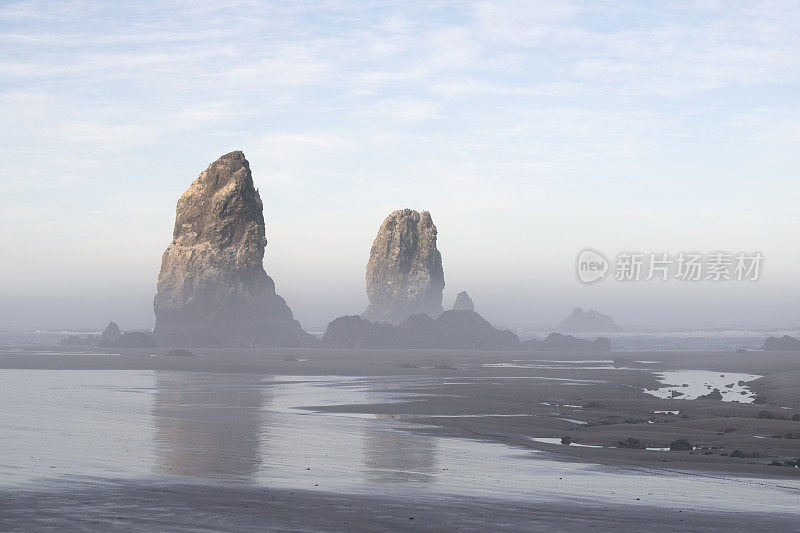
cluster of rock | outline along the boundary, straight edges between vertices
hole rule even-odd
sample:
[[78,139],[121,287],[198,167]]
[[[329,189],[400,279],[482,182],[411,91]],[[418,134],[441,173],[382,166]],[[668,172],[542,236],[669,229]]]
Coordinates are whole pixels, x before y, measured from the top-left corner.
[[372,322],[358,316],[345,316],[336,319],[329,324],[322,340],[323,346],[337,348],[432,348],[455,349],[506,350],[518,348],[519,338],[510,331],[496,329],[476,312],[451,310],[441,313],[436,319],[422,313],[411,316],[396,326],[388,322]]
[[513,332],[496,328],[475,311],[474,303],[466,291],[458,293],[452,310],[442,312],[442,292],[445,285],[441,255],[436,246],[437,230],[429,213],[403,209],[391,213],[382,224],[372,246],[366,270],[366,286],[369,305],[361,316],[342,316],[330,322],[322,339],[322,346],[336,348],[409,348],[499,350],[609,350],[611,344],[606,340],[591,342],[555,333],[542,341],[521,341]]
[[434,319],[424,314],[413,315],[396,326],[386,322],[372,322],[358,316],[343,316],[329,323],[322,341],[323,346],[334,348],[413,348],[536,351],[610,351],[610,340],[601,337],[594,341],[553,333],[543,340],[533,340],[521,341],[513,332],[496,328],[474,311],[468,310],[449,310]]
[[[204,170],[178,200],[172,241],[163,254],[154,303],[156,323],[152,336],[145,332],[122,332],[113,321],[101,335],[73,336],[63,340],[63,345],[84,345],[126,348],[147,348],[155,346],[262,347],[328,346],[338,348],[429,348],[499,350],[610,350],[608,339],[589,341],[555,333],[540,341],[522,341],[512,332],[494,327],[475,311],[474,303],[466,292],[458,293],[452,310],[442,312],[442,293],[445,286],[441,254],[437,248],[437,229],[429,212],[406,209],[394,211],[383,221],[372,245],[366,269],[366,290],[369,303],[362,316],[343,316],[332,321],[320,342],[302,329],[285,300],[276,293],[274,282],[263,269],[263,258],[267,242],[261,197],[254,185],[248,160],[240,150],[221,156]],[[595,323],[600,315],[590,310],[582,320]],[[579,308],[571,317],[574,323],[582,312]],[[602,329],[617,327],[609,319]],[[187,355],[179,351],[173,355]]]
[[89,335],[83,336],[75,335],[71,335],[60,342],[61,346],[68,347],[102,347],[125,348],[151,348],[157,345],[149,333],[141,331],[122,332],[116,322],[110,321],[108,325],[101,335]]
[[219,346],[299,346],[313,342],[313,337],[302,330],[285,301],[276,293],[274,282],[264,271],[263,262],[266,240],[262,200],[254,186],[249,164],[242,151],[234,151],[221,157],[200,174],[178,201],[172,242],[164,252],[154,302],[156,321],[154,335],[162,345]]
[[800,340],[790,336],[785,335],[781,338],[769,336],[764,343],[764,351],[800,351]]
[[602,314],[594,310],[584,311],[581,307],[576,307],[571,314],[561,321],[557,327],[557,331],[574,332],[610,332],[622,330],[608,315]]

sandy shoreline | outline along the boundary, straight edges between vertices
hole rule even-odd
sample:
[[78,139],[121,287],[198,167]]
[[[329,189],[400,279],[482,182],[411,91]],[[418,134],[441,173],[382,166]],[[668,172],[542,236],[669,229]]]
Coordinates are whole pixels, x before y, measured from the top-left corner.
[[784,531],[796,530],[796,513],[776,514],[745,512],[717,512],[667,509],[633,502],[629,505],[611,505],[588,502],[533,501],[524,503],[492,498],[388,498],[214,484],[122,481],[44,491],[0,491],[0,529],[7,531],[155,531],[259,531],[270,530],[293,531],[484,531],[488,529],[509,531],[582,531],[587,530],[620,531],[642,530],[646,522],[648,530],[749,532],[763,528]]
[[[0,351],[0,369],[129,370],[166,370],[196,372],[227,372],[282,376],[403,376],[428,378],[423,387],[415,383],[409,389],[401,380],[394,390],[423,396],[396,403],[305,407],[319,411],[365,413],[395,416],[424,424],[420,431],[432,431],[431,426],[448,434],[524,446],[604,464],[626,464],[695,469],[736,474],[800,477],[800,469],[765,466],[772,458],[782,460],[800,458],[800,421],[790,420],[800,413],[800,354],[792,352],[753,352],[742,354],[719,352],[649,352],[622,354],[627,359],[660,361],[643,369],[508,368],[483,365],[514,361],[558,360],[565,361],[604,361],[621,355],[604,353],[553,352],[523,355],[518,352],[478,352],[435,350],[195,350],[197,357],[164,357],[165,350],[126,350],[117,355],[86,353],[58,355],[37,347],[37,354]],[[764,405],[711,401],[659,399],[642,393],[643,388],[659,386],[653,372],[678,369],[707,369],[722,372],[746,372],[765,376],[751,384],[753,391],[770,402]],[[616,448],[618,441],[633,437],[653,447],[667,447],[674,439],[687,438],[693,445],[719,449],[708,455],[674,452],[667,454]],[[603,449],[555,446],[531,441],[529,437],[559,437],[567,434],[582,444],[603,446]],[[760,459],[721,456],[738,449],[748,453],[758,451]],[[652,415],[656,411],[679,411],[680,415]],[[796,433],[797,439],[772,437]],[[765,410],[774,418],[762,418]],[[587,422],[580,426],[568,420]],[[592,402],[599,407],[584,408]]]
[[[47,485],[3,487],[0,508],[0,529],[187,530],[277,528],[295,530],[395,530],[399,527],[426,530],[453,529],[481,532],[489,522],[508,530],[530,530],[532,525],[554,531],[590,529],[601,522],[603,530],[634,529],[643,522],[676,531],[749,530],[768,525],[784,531],[795,527],[796,504],[783,511],[737,513],[730,507],[718,511],[701,500],[714,501],[716,487],[727,499],[738,491],[785,490],[793,502],[800,503],[799,468],[769,466],[768,462],[800,456],[800,439],[770,437],[779,434],[800,433],[800,422],[790,419],[800,412],[800,397],[793,378],[800,371],[800,353],[644,352],[623,357],[648,362],[647,368],[613,368],[605,361],[620,354],[484,352],[389,350],[254,350],[250,351],[196,350],[197,357],[164,357],[165,350],[132,350],[116,355],[97,353],[64,353],[39,347],[29,351],[0,350],[0,369],[155,371],[168,377],[174,373],[255,376],[267,383],[335,376],[355,378],[328,386],[380,391],[373,400],[316,404],[314,396],[292,398],[292,405],[310,413],[346,413],[398,420],[410,434],[465,438],[521,450],[546,452],[546,456],[566,464],[592,464],[628,475],[695,476],[710,493],[688,495],[687,506],[652,504],[645,493],[627,503],[558,496],[521,501],[509,497],[468,494],[427,497],[409,492],[387,495],[230,484],[212,479],[149,476],[120,480],[109,477],[72,483],[57,479]],[[667,400],[644,394],[641,389],[658,387],[655,371],[698,369],[764,375],[751,386],[770,404],[760,405],[698,400]],[[616,448],[617,442],[632,436],[653,447],[667,447],[670,441],[681,437],[713,452],[668,452]],[[564,436],[594,448],[545,443],[531,439]],[[726,455],[737,448],[760,457],[735,458]],[[168,409],[159,416],[174,416]],[[658,415],[654,411],[680,411]]]

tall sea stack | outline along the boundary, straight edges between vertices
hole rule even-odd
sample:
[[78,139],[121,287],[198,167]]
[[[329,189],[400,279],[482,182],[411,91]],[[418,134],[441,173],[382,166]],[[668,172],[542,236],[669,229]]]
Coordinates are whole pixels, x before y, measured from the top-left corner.
[[428,211],[419,212],[409,209],[393,211],[383,222],[372,246],[366,272],[366,288],[369,304],[362,316],[370,321],[388,321],[396,325],[414,314],[423,313],[435,318],[442,312],[442,292],[445,284],[444,280],[441,255],[436,246],[437,230]]
[[178,201],[173,239],[163,255],[154,304],[156,323],[154,334],[160,343],[166,345],[215,346],[297,346],[309,343],[312,337],[302,330],[283,298],[276,294],[274,283],[264,270],[263,259],[266,243],[262,201],[253,183],[249,164],[241,150],[223,156],[209,166],[191,185]]

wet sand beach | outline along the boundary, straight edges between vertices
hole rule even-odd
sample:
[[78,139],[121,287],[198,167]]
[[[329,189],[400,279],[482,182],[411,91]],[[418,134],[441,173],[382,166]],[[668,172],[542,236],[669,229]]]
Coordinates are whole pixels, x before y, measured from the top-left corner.
[[[800,458],[800,426],[800,398],[792,376],[800,374],[800,353],[649,352],[620,354],[345,350],[195,350],[196,357],[167,357],[164,350],[104,353],[39,347],[0,350],[0,373],[4,402],[0,427],[0,530],[102,530],[163,529],[192,531],[230,529],[344,530],[449,529],[562,530],[661,528],[682,531],[796,529],[800,496],[800,468],[768,465]],[[657,394],[674,371],[705,371],[678,375],[725,389],[738,374],[757,378],[727,388],[739,402],[659,398]],[[677,438],[689,439],[694,451],[661,451]],[[648,449],[617,448],[627,438],[639,439]],[[694,390],[694,383],[675,383],[675,390]],[[561,445],[562,436],[570,436],[574,445]],[[746,457],[731,457],[733,450],[745,452]]]

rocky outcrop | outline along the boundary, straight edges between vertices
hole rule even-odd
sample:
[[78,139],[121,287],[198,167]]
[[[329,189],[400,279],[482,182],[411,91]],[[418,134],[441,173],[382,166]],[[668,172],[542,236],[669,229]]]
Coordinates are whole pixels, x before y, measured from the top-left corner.
[[108,325],[102,333],[98,345],[102,347],[108,347],[112,346],[119,340],[122,335],[122,333],[117,323],[110,321]]
[[780,338],[774,337],[768,337],[764,343],[764,351],[800,351],[800,340],[790,336],[786,335]]
[[454,311],[474,311],[474,304],[472,300],[466,291],[462,291],[457,294],[455,302],[453,308]]
[[682,439],[677,439],[671,442],[669,446],[670,451],[690,451],[693,449],[693,445],[685,438],[680,438]]
[[557,327],[558,331],[571,332],[589,332],[598,331],[605,332],[618,331],[622,329],[608,316],[593,310],[589,310],[585,312],[580,307],[576,307],[568,317],[561,321]]
[[473,311],[463,311],[449,310],[434,319],[424,314],[413,315],[396,327],[404,347],[418,348],[465,349],[478,350],[516,350],[519,345],[519,340],[516,335],[509,331],[497,329],[477,313]]
[[261,197],[254,186],[249,164],[242,152],[235,151],[223,156],[209,166],[191,185],[178,201],[173,239],[163,255],[154,304],[156,323],[154,334],[161,343],[167,345],[211,346],[298,346],[312,341],[313,337],[302,330],[285,301],[276,294],[274,282],[264,271],[263,262],[266,239]]
[[442,294],[444,283],[441,255],[436,247],[437,231],[429,213],[406,209],[393,212],[383,222],[373,242],[366,271],[366,288],[369,304],[362,317],[371,321],[387,321],[398,324],[413,314],[424,313],[435,319],[442,311]]
[[575,337],[570,335],[564,335],[557,333],[551,333],[543,340],[533,340],[523,341],[521,344],[522,349],[534,351],[599,351],[606,352],[611,350],[610,340],[604,337],[599,337],[592,341]]
[[396,326],[386,322],[372,322],[357,316],[346,316],[338,318],[330,323],[322,340],[324,346],[336,348],[399,348],[422,349],[448,349],[528,351],[610,351],[610,343],[608,339],[601,337],[593,341],[553,333],[544,340],[520,342],[518,337],[512,332],[495,328],[475,311],[463,311],[449,310],[434,319],[422,313],[411,316]]
[[337,348],[392,348],[401,346],[395,327],[387,322],[371,322],[359,316],[347,315],[336,319],[329,323],[322,340],[322,346]]
[[511,332],[494,328],[491,324],[474,311],[451,311],[443,313],[435,319],[423,313],[412,315],[397,326],[393,326],[387,322],[371,322],[361,317],[351,316],[340,317],[330,323],[322,340],[323,345],[336,348],[405,348],[503,350],[514,350],[519,348],[519,338]]

